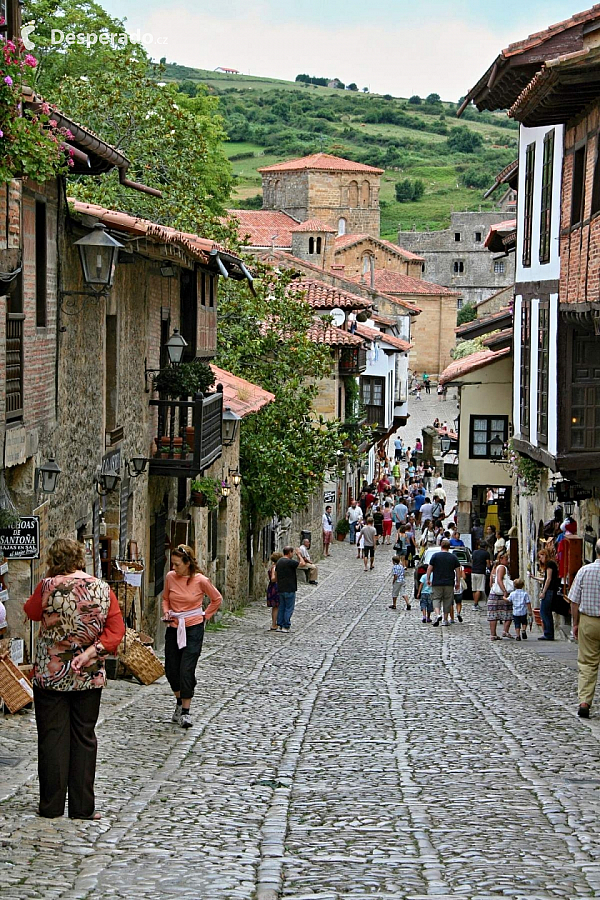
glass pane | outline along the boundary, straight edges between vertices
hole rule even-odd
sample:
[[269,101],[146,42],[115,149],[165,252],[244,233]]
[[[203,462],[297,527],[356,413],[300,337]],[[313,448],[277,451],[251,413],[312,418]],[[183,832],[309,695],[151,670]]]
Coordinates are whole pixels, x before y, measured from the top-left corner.
[[504,432],[505,423],[503,419],[491,419],[491,428],[492,432],[498,432],[502,436]]
[[473,428],[475,432],[482,431],[487,433],[488,423],[488,419],[483,419],[475,418],[473,421]]
[[487,449],[486,444],[480,444],[474,443],[473,447],[473,451],[472,455],[475,457],[485,457],[487,454]]
[[571,444],[573,448],[579,449],[584,447],[584,433],[583,429],[576,428],[578,429],[573,428],[571,432]]
[[379,406],[383,405],[382,390],[382,386],[379,384],[373,384],[373,396],[372,405],[376,405]]

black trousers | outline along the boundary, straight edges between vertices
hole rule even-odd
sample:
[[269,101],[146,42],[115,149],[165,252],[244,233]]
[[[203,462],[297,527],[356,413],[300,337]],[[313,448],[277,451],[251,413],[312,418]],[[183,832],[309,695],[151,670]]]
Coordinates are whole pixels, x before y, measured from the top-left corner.
[[95,728],[99,713],[102,689],[90,689],[78,691],[57,691],[34,687],[34,704],[38,736],[38,770],[40,786],[40,815],[47,817],[63,816],[67,791],[69,799],[68,812],[70,818],[88,818],[93,815],[95,807],[94,786],[97,751]]
[[167,679],[173,692],[179,692],[182,700],[193,698],[196,683],[195,670],[202,649],[204,630],[204,622],[186,628],[186,647],[180,649],[177,644],[177,629],[173,627],[168,627],[165,636],[165,671]]

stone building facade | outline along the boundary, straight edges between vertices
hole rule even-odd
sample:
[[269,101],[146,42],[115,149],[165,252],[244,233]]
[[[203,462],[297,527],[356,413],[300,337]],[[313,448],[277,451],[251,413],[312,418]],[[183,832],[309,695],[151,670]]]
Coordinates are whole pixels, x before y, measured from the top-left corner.
[[422,273],[427,280],[456,290],[458,307],[467,303],[478,304],[503,288],[513,284],[515,272],[514,255],[496,259],[483,247],[490,226],[507,219],[506,211],[494,212],[456,212],[451,215],[451,223],[448,229],[432,232],[400,231],[398,235],[398,243],[405,248],[424,257]]
[[314,155],[258,169],[263,178],[263,210],[280,210],[300,222],[317,219],[334,228],[337,234],[354,233],[366,233],[378,238],[380,233],[380,211],[379,202],[380,180],[383,170],[319,152]]
[[338,236],[335,240],[335,250],[332,268],[338,274],[353,278],[358,276],[369,285],[373,273],[377,268],[421,279],[424,258],[404,248],[387,241],[373,237],[367,234],[347,234]]

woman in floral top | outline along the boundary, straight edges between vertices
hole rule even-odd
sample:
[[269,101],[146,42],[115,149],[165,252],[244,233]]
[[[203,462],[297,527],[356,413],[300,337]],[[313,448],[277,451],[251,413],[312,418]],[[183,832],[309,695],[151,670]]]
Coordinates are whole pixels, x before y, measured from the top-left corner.
[[106,654],[116,651],[125,630],[117,599],[106,583],[86,573],[83,545],[69,539],[57,539],[50,548],[47,560],[47,577],[41,581],[23,608],[29,618],[40,623],[34,668],[34,698],[38,740],[38,769],[40,785],[40,816],[55,817],[63,815],[68,791],[70,818],[99,819],[100,815],[95,810],[94,786],[97,750],[95,727],[99,712],[101,692],[106,680],[104,661]]

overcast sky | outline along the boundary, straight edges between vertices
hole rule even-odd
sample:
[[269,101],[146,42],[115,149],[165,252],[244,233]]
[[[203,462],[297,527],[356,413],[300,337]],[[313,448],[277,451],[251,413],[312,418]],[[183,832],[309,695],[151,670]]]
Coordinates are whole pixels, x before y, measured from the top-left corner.
[[127,18],[127,29],[153,35],[154,43],[147,48],[155,59],[166,56],[168,61],[208,69],[223,66],[235,68],[244,74],[261,75],[291,80],[301,72],[321,76],[338,77],[347,84],[352,81],[375,92],[406,96],[438,92],[444,100],[458,100],[477,80],[504,46],[587,8],[561,0],[451,0],[271,0],[197,0],[193,3],[164,0],[99,0],[111,14]]

